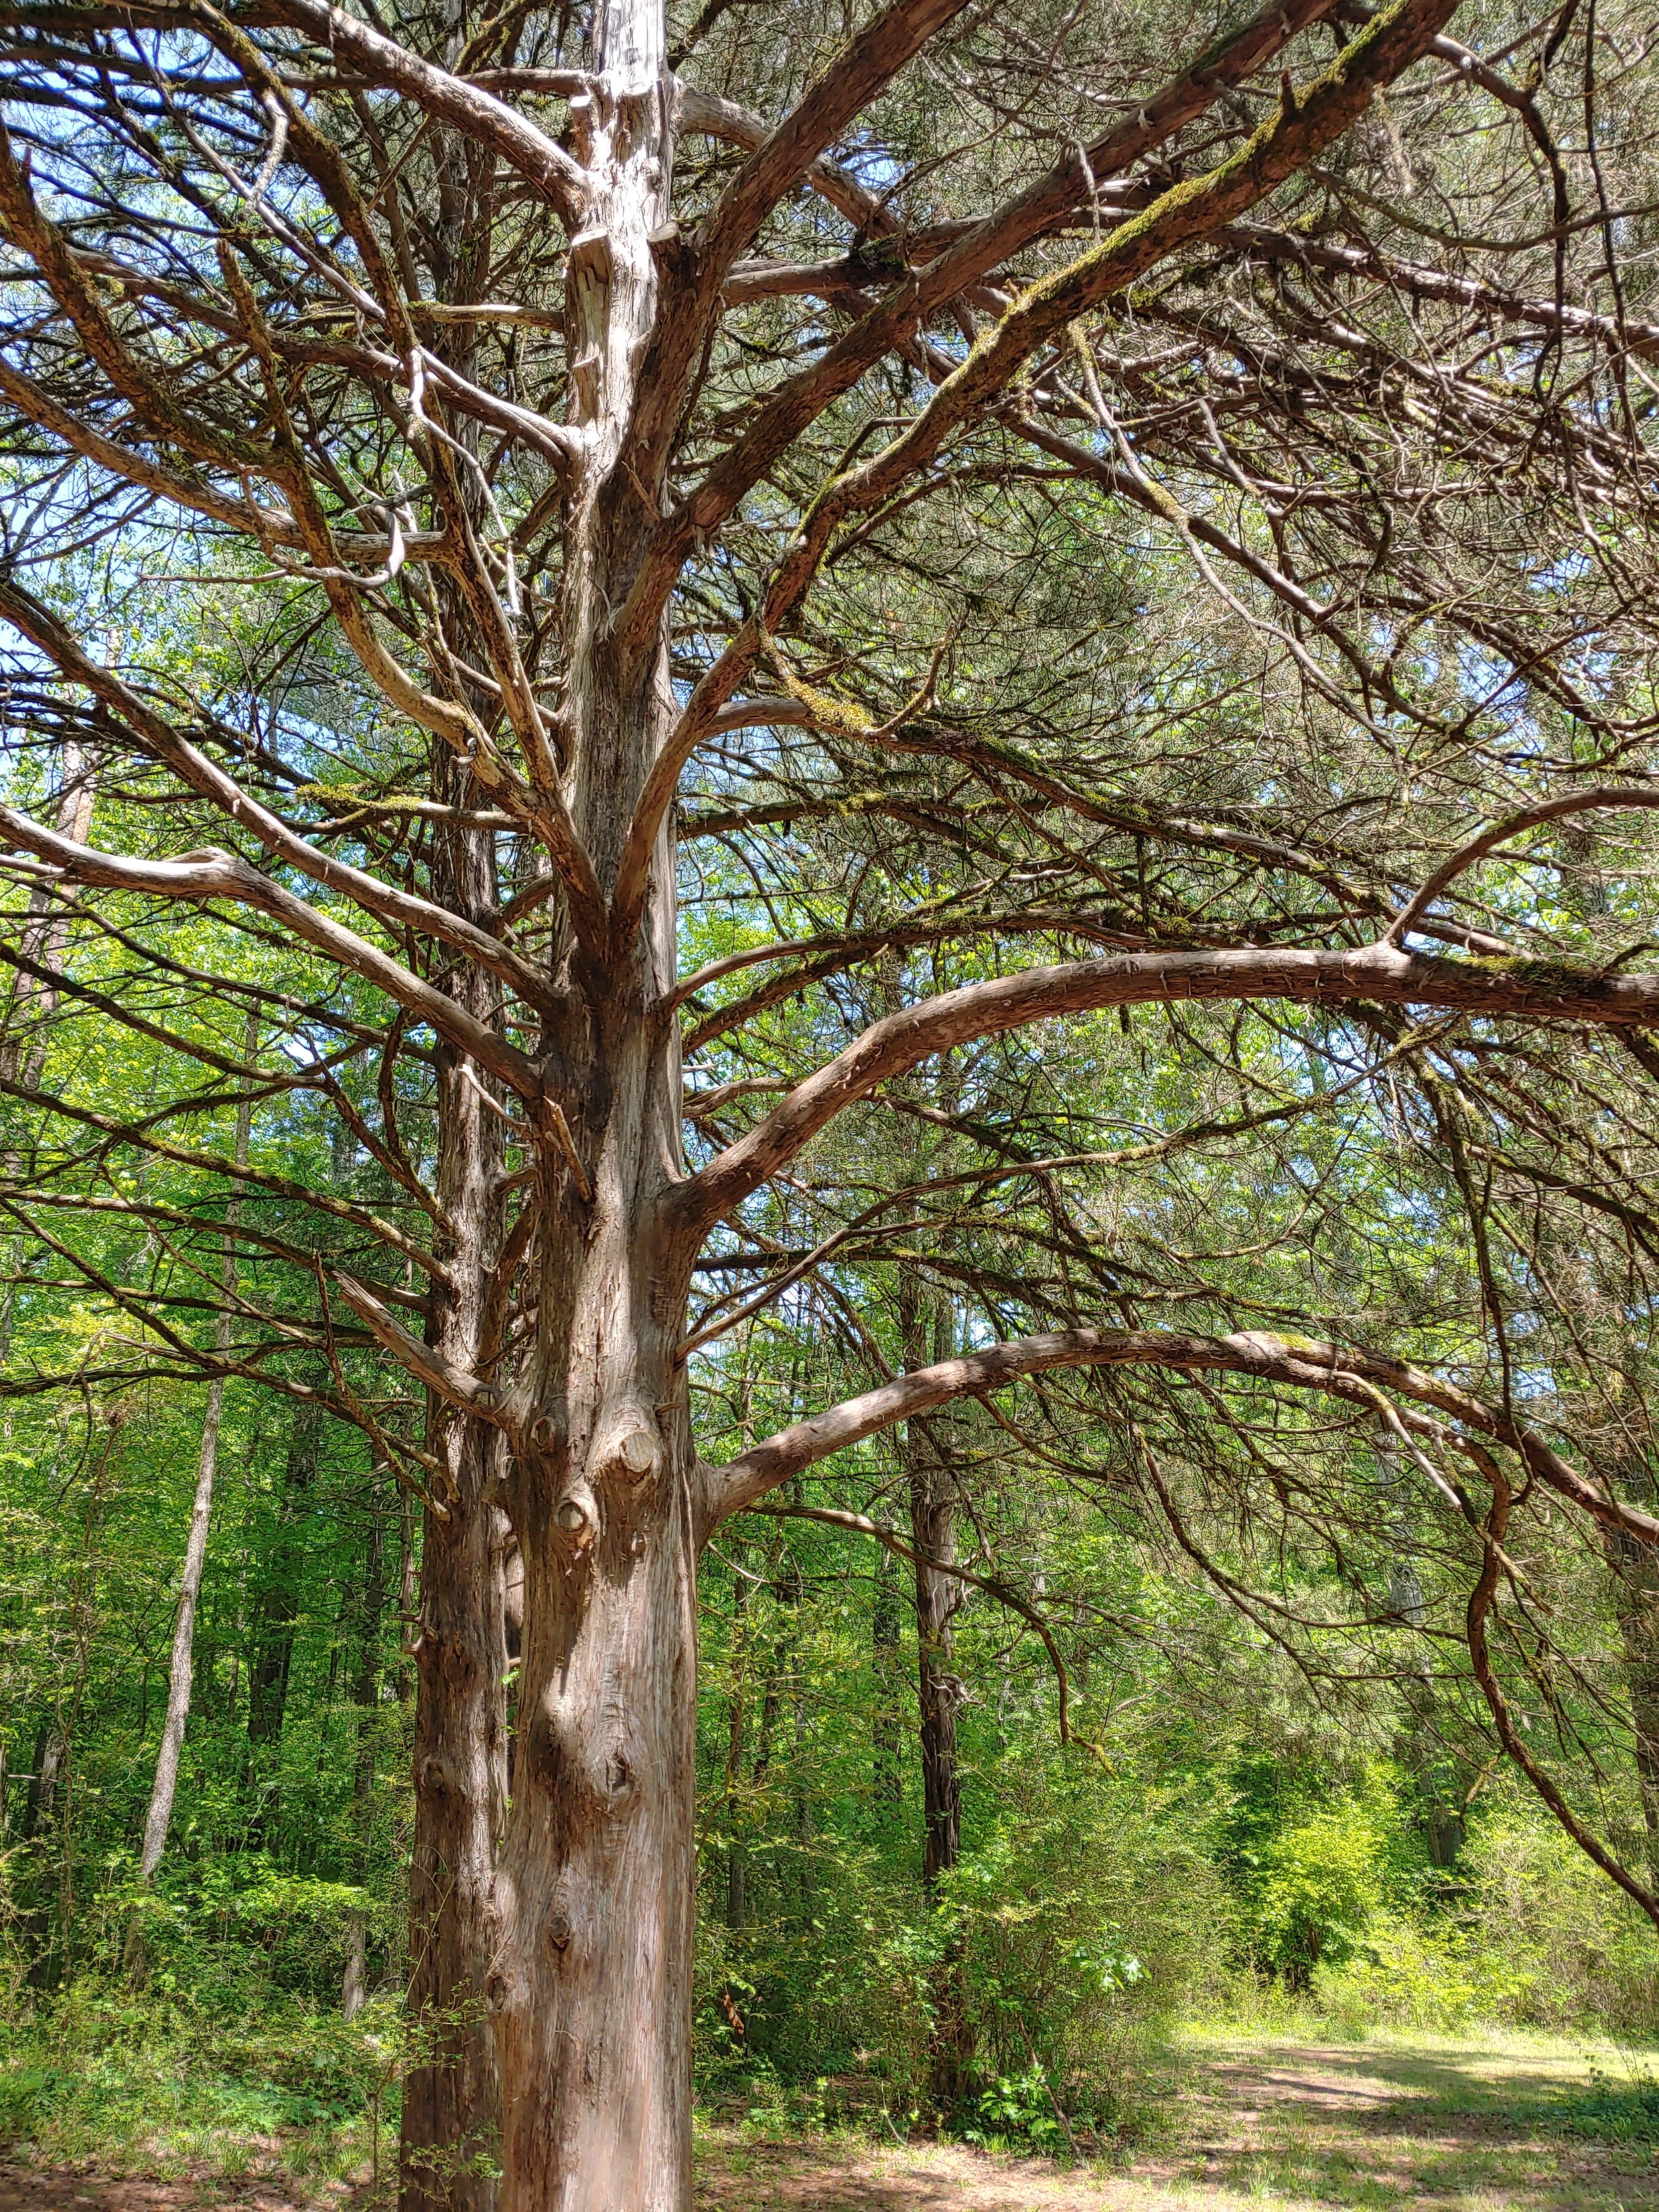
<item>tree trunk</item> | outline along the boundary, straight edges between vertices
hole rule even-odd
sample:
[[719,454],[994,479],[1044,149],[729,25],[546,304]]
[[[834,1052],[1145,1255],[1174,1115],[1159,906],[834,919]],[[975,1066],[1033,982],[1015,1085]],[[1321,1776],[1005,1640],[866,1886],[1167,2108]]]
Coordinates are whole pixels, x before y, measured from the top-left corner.
[[899,1708],[902,1604],[897,1555],[878,1546],[875,1562],[872,1620],[872,1648],[874,1703],[872,1727],[872,1796],[877,1821],[884,1827],[891,1821],[902,1799],[902,1735]]
[[[923,1884],[929,1902],[938,1902],[942,1880],[956,1869],[960,1855],[960,1793],[956,1720],[962,1689],[952,1671],[953,1620],[962,1601],[963,1583],[943,1569],[956,1560],[955,1480],[948,1449],[938,1424],[907,1423],[904,1448],[908,1484],[917,1638],[919,1736],[923,1793]],[[933,1977],[933,2018],[929,2051],[929,2094],[939,2110],[946,2115],[960,2104],[971,2082],[975,2039],[963,1982],[961,1940],[952,1936]],[[941,1297],[936,1304],[931,1346],[926,1307],[913,1282],[902,1285],[899,1314],[901,1342],[907,1370],[924,1366],[930,1358],[949,1357],[956,1349],[949,1306]]]
[[[137,1880],[141,1893],[151,1887],[166,1848],[193,1687],[195,1623],[209,1540],[224,1395],[223,1376],[216,1376],[209,1387],[199,1448],[198,1474],[180,1583],[171,1657],[167,1704],[143,1834]],[[222,1361],[228,1353],[232,1339],[229,1303],[237,1285],[237,1256],[233,1231],[240,1218],[240,1184],[234,1184],[227,1207],[228,1232],[222,1242],[221,1280],[226,1302],[216,1322],[215,1349]],[[147,1965],[143,1907],[133,1913],[127,1930],[125,1965],[134,1979],[142,1978]],[[246,1166],[251,1133],[252,1099],[244,1097],[237,1112],[234,1159],[238,1169]],[[259,1044],[258,1017],[250,1013],[245,1028],[244,1058],[252,1064]]]
[[246,1833],[250,1849],[263,1849],[268,1837],[268,1800],[274,1795],[291,1669],[303,1569],[303,1545],[295,1524],[315,1485],[320,1453],[322,1410],[317,1403],[301,1399],[295,1407],[277,1510],[277,1531],[264,1582],[258,1599],[249,1683],[247,1737],[256,1798]]
[[[504,1492],[525,1566],[525,1609],[513,1798],[498,1874],[500,1938],[492,1983],[501,2077],[503,2212],[682,2212],[689,2203],[690,1984],[695,1882],[696,1559],[702,1539],[684,1368],[678,1352],[692,1258],[670,1225],[666,1201],[681,1175],[678,1028],[668,1009],[677,953],[673,841],[666,826],[655,842],[641,925],[599,962],[573,915],[559,1109],[568,1141],[542,1146],[537,1194],[535,1356],[509,1414],[514,1448]],[[562,730],[573,763],[570,812],[605,898],[617,888],[634,808],[677,717],[663,629],[642,645],[618,642],[612,626],[664,490],[617,464],[654,319],[657,281],[650,240],[667,216],[670,98],[661,0],[606,0],[594,13],[592,100],[577,112],[590,227],[571,244],[566,319],[578,447],[568,494]]]
[[[433,1401],[428,1419],[428,1445],[441,1464],[424,1513],[414,1748],[415,1829],[410,1879],[409,2002],[413,2060],[404,2087],[400,2158],[402,2212],[489,2212],[496,2201],[500,2144],[499,2071],[487,1992],[497,1945],[494,1863],[507,1802],[507,1527],[499,1501],[506,1447],[499,1429]],[[435,1306],[428,1334],[438,1351],[469,1367],[479,1358],[487,1325],[488,1286],[500,1253],[500,1125],[471,1072],[447,1053],[441,1057],[439,1194],[448,1228],[440,1245],[452,1289]],[[459,850],[456,873],[469,878],[477,904],[488,856]]]
[[520,1763],[503,1871],[503,1987],[501,2014],[506,2212],[550,2207],[678,2212],[689,2192],[690,1953],[694,1905],[695,1544],[680,1469],[664,1468],[666,1512],[612,1482],[595,1498],[603,1516],[577,1558],[565,1532],[534,1547],[530,1561]]
[[733,1604],[729,1665],[730,1675],[727,1710],[727,1736],[723,1790],[726,1849],[725,1917],[727,1928],[735,1934],[742,1929],[745,1918],[747,1849],[737,1829],[743,1813],[740,1800],[749,1695],[748,1682],[749,1611],[752,1586],[744,1568],[744,1553],[747,1547],[739,1544],[734,1547]]
[[1634,1761],[1650,1863],[1659,1866],[1659,1559],[1650,1548],[1620,1530],[1603,1531],[1606,1553],[1612,1573],[1613,1600],[1625,1655],[1625,1671],[1634,1738]]
[[[380,1688],[380,1638],[384,1591],[385,1540],[383,1526],[373,1500],[359,1625],[359,1653],[353,1697],[357,1716],[356,1752],[353,1781],[354,1877],[360,1885],[367,1881],[371,1869],[371,1827]],[[347,2021],[355,2018],[367,1999],[367,1912],[360,1908],[349,1916],[347,1960],[343,1980],[342,2010]],[[377,1466],[370,1479],[384,1472]]]
[[[1425,1655],[1409,1664],[1402,1678],[1401,1693],[1405,1713],[1398,1746],[1401,1760],[1418,1784],[1431,1862],[1446,1873],[1454,1869],[1465,1841],[1464,1820],[1454,1784],[1453,1768],[1442,1733],[1430,1661]],[[1412,1629],[1421,1630],[1425,1618],[1424,1594],[1416,1566],[1404,1549],[1391,1570],[1388,1611]],[[1409,1543],[1409,1531],[1401,1531],[1402,1546]]]
[[[951,1670],[954,1616],[961,1602],[963,1583],[943,1569],[955,1561],[955,1485],[947,1452],[935,1426],[919,1421],[907,1424],[904,1449],[908,1489],[912,1547],[915,1553],[915,1598],[918,1644],[919,1735],[923,1786],[923,1881],[930,1899],[936,1892],[941,1876],[954,1869],[959,1857],[959,1788],[956,1736],[956,1713],[961,1689]],[[954,1347],[936,1350],[929,1345],[927,1316],[913,1286],[907,1285],[900,1297],[900,1334],[906,1370],[920,1368]]]
[[42,1721],[37,1736],[31,1771],[27,1778],[21,1837],[27,1842],[51,1826],[55,1819],[58,1790],[67,1747],[61,1726],[55,1717]]

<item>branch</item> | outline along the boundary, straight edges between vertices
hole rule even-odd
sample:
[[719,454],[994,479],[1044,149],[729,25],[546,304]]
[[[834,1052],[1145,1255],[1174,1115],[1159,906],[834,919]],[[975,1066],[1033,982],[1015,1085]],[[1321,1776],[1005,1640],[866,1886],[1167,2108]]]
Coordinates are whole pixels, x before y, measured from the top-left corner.
[[1069,1718],[1070,1689],[1068,1675],[1054,1636],[1040,1613],[1001,1578],[983,1576],[954,1563],[917,1551],[892,1531],[865,1516],[834,1510],[793,1504],[751,1509],[769,1517],[808,1520],[870,1537],[896,1556],[985,1591],[1027,1622],[1042,1640],[1055,1675],[1058,1692],[1058,1732],[1062,1744],[1073,1741]]
[[634,428],[638,474],[651,481],[663,443],[673,431],[711,317],[719,307],[727,272],[753,240],[769,211],[812,169],[821,155],[934,33],[959,14],[966,0],[890,0],[810,86],[790,114],[762,140],[690,240],[684,280],[668,303],[641,376],[642,400]]
[[1659,808],[1659,787],[1593,787],[1533,804],[1486,829],[1450,856],[1433,874],[1392,922],[1383,941],[1397,945],[1457,877],[1516,836],[1551,820],[1588,811]]
[[1499,1741],[1571,1838],[1659,1927],[1659,1900],[1574,1815],[1552,1777],[1534,1759],[1516,1729],[1490,1660],[1486,1626],[1497,1589],[1511,1504],[1510,1491],[1500,1468],[1483,1453],[1483,1469],[1492,1488],[1492,1506],[1482,1530],[1486,1550],[1482,1570],[1466,1609],[1466,1633],[1474,1673],[1490,1710]]
[[1335,0],[1288,0],[1285,6],[1267,9],[1224,43],[1206,50],[1193,66],[1136,111],[1134,117],[1085,149],[1074,149],[1036,184],[968,228],[809,368],[785,382],[759,411],[749,431],[670,519],[664,531],[676,541],[676,560],[696,535],[718,526],[803,429],[918,323],[991,274],[1005,261],[1092,204],[1097,180],[1120,176],[1209,109],[1226,89],[1244,82],[1299,31],[1329,14]]
[[[950,435],[981,417],[1011,385],[1037,350],[1083,314],[1118,294],[1180,247],[1207,237],[1253,207],[1336,140],[1368,108],[1378,88],[1390,83],[1419,58],[1457,7],[1458,0],[1395,0],[1375,15],[1327,72],[1300,90],[1285,84],[1279,107],[1237,151],[1208,172],[1172,185],[1088,253],[1030,287],[882,453],[842,477],[823,492],[781,567],[764,609],[765,628],[775,635],[809,586],[835,531],[848,515],[872,507],[933,459]],[[686,503],[698,529],[709,527],[699,492]]]
[[1200,952],[1139,953],[1030,969],[939,994],[871,1024],[845,1051],[798,1085],[771,1114],[677,1190],[673,1203],[703,1231],[787,1164],[836,1116],[884,1082],[950,1047],[1060,1016],[1117,1006],[1204,999],[1244,1000],[1276,998],[1299,1003],[1375,1002],[1444,1007],[1475,1014],[1585,1021],[1615,1028],[1646,1028],[1659,1024],[1659,975],[1613,976],[1585,963],[1433,957],[1376,944],[1356,950],[1235,949]]
[[[1164,1331],[1079,1329],[1009,1340],[908,1373],[785,1429],[707,1474],[704,1488],[711,1528],[732,1513],[747,1510],[775,1485],[898,1421],[911,1419],[963,1396],[979,1396],[1024,1378],[1062,1369],[1148,1365],[1190,1373],[1231,1372],[1332,1395],[1376,1410],[1389,1394],[1447,1415],[1462,1425],[1518,1450],[1541,1480],[1603,1522],[1659,1547],[1659,1518],[1602,1497],[1555,1453],[1538,1433],[1443,1379],[1409,1364],[1334,1344],[1251,1330],[1218,1338]],[[1445,1438],[1444,1425],[1408,1407],[1395,1418],[1437,1440]]]
[[794,108],[759,144],[701,226],[695,240],[702,283],[717,291],[727,269],[752,243],[767,214],[811,173],[818,158],[933,36],[960,13],[967,0],[889,0],[889,3],[855,36],[805,92]]
[[547,980],[538,970],[466,918],[322,853],[258,800],[179,733],[109,669],[92,660],[58,617],[14,582],[0,577],[0,616],[49,656],[63,674],[118,714],[150,751],[231,820],[250,829],[267,849],[377,918],[440,939],[467,955],[510,985],[528,1005],[546,1009]]
[[348,1273],[336,1270],[332,1278],[341,1297],[374,1336],[404,1368],[444,1401],[465,1412],[489,1414],[490,1395],[479,1379],[453,1366],[441,1352],[412,1336],[370,1290]]
[[[675,79],[675,121],[679,132],[704,135],[756,153],[772,134],[764,118],[732,100]],[[801,179],[840,212],[860,232],[876,235],[899,228],[876,195],[870,192],[852,172],[820,156],[804,171]]]
[[[1249,210],[1339,137],[1369,105],[1376,91],[1415,62],[1455,11],[1459,0],[1394,0],[1370,21],[1324,75],[1297,92],[1287,86],[1279,110],[1234,154],[1212,170],[1172,185],[1084,257],[1030,286],[882,453],[827,484],[789,544],[759,617],[747,622],[697,688],[647,781],[618,871],[617,908],[629,920],[659,825],[687,759],[707,734],[709,720],[751,669],[765,632],[778,635],[805,595],[837,528],[850,514],[875,507],[933,459],[948,438],[994,408],[1037,349],[1082,314],[1121,291],[1179,247],[1208,236]],[[615,625],[621,637],[646,635],[693,544],[720,526],[793,441],[926,313],[973,281],[1025,237],[1018,221],[992,218],[976,234],[923,270],[764,405],[753,428],[664,523]],[[1161,97],[1181,120],[1211,106],[1222,87],[1221,64],[1212,55]],[[1122,165],[1176,125],[1137,122],[1113,138],[1111,161]],[[1293,17],[1289,9],[1251,27],[1247,38],[1281,44]],[[1306,21],[1322,11],[1310,0]]]
[[569,229],[577,228],[587,173],[556,141],[477,82],[459,77],[419,57],[330,0],[265,0],[265,10],[271,18],[296,28],[364,77],[399,92],[423,111],[489,148],[535,186]]
[[1486,282],[1399,258],[1372,245],[1313,238],[1243,222],[1222,234],[1222,241],[1249,257],[1291,263],[1323,273],[1370,279],[1386,290],[1463,307],[1486,319],[1524,324],[1569,336],[1601,338],[1611,347],[1659,362],[1659,325],[1618,319],[1580,307],[1533,299]]
[[146,861],[104,852],[59,836],[9,807],[0,805],[0,838],[51,863],[74,884],[201,904],[222,897],[268,915],[345,969],[362,976],[531,1102],[539,1098],[542,1081],[533,1063],[502,1036],[386,952],[226,850],[205,847],[173,860]]
[[[14,1097],[49,1115],[95,1130],[116,1144],[129,1145],[182,1166],[198,1169],[218,1177],[261,1189],[341,1221],[391,1247],[440,1286],[448,1286],[449,1279],[442,1261],[385,1218],[331,1193],[299,1183],[272,1171],[236,1164],[199,1150],[171,1144],[149,1133],[162,1114],[152,1114],[146,1122],[127,1121],[60,1097],[51,1096],[0,1074],[0,1096]],[[29,1193],[30,1204],[47,1202],[43,1193]],[[196,1102],[188,1101],[173,1111],[193,1110]],[[73,1203],[85,1206],[94,1201],[76,1198]]]

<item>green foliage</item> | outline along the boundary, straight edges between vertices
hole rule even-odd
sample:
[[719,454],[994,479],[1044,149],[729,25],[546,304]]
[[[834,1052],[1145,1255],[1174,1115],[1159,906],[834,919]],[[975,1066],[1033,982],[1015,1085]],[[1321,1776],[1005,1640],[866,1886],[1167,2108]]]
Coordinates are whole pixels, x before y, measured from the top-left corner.
[[128,1900],[143,1921],[149,1959],[147,1984],[156,1995],[173,1994],[210,2008],[233,2003],[252,1974],[262,1977],[283,1995],[324,2005],[338,1993],[353,1916],[374,1915],[384,1942],[393,1935],[384,1903],[362,1887],[287,1871],[265,1853],[218,1854],[167,1868],[155,1891]]
[[278,2169],[314,2176],[353,2174],[373,2153],[375,2139],[394,2127],[398,2021],[385,2004],[369,2008],[348,2027],[334,2010],[306,2004],[250,1973],[237,1983],[222,1978],[214,2004],[173,1990],[164,1996],[137,1993],[118,1983],[82,1975],[40,2002],[13,2011],[0,2035],[0,2140],[49,2160],[88,2158],[134,2170],[172,2171],[204,2158],[228,2172],[257,2154]]
[[1644,2063],[1628,2069],[1621,2077],[1606,2065],[1592,2062],[1589,2069],[1589,2088],[1574,2098],[1561,2123],[1563,2132],[1619,2143],[1659,2144],[1659,2077]]
[[1050,2151],[1060,2148],[1068,2138],[1068,2124],[1047,2073],[1035,2058],[1022,2075],[997,2076],[973,2100],[968,2122],[961,2130],[965,2141],[997,2148],[1016,2146]]
[[1257,1955],[1292,1987],[1306,1988],[1315,1969],[1322,1963],[1339,1966],[1352,1954],[1382,1901],[1378,1832],[1364,1812],[1349,1802],[1312,1814],[1272,1838],[1260,1857],[1253,1886],[1253,1931]]
[[1601,1877],[1553,1821],[1518,1796],[1499,1808],[1474,1834],[1469,1854],[1470,1893],[1466,1907],[1470,1942],[1503,1960],[1511,1984],[1494,2010],[1517,2023],[1562,2029],[1593,2022],[1600,2032],[1644,2039],[1659,2028],[1659,1953],[1650,1925],[1635,1906]]

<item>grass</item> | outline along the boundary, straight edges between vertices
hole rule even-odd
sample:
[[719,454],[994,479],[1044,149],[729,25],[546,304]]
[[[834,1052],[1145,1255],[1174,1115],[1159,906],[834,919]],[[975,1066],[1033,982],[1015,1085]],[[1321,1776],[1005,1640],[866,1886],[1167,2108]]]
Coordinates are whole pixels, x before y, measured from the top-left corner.
[[273,1996],[247,2012],[200,2011],[186,2001],[146,1998],[106,1982],[76,1984],[33,2017],[18,2008],[0,2027],[0,2148],[43,2166],[76,2166],[167,2180],[271,2177],[313,2189],[356,2178],[374,2161],[391,2081],[392,2025],[368,2011],[353,2025]]

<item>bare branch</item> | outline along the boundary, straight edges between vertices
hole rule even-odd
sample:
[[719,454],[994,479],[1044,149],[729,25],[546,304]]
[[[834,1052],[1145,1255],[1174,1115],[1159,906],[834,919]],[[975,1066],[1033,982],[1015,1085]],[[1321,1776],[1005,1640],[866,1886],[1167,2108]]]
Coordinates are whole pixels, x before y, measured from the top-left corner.
[[1613,1028],[1647,1028],[1659,1022],[1659,974],[1625,977],[1567,963],[1428,957],[1381,943],[1352,951],[1234,950],[1196,953],[1144,953],[1027,970],[941,994],[872,1024],[853,1045],[798,1085],[774,1111],[682,1188],[676,1200],[686,1218],[705,1225],[720,1218],[797,1154],[835,1116],[892,1077],[950,1047],[1060,1016],[1107,1007],[1207,999],[1280,999],[1314,1005],[1361,1001],[1452,1008],[1474,1014],[1586,1021]]
[[1659,1517],[1605,1498],[1561,1460],[1538,1433],[1425,1370],[1347,1346],[1251,1330],[1218,1338],[1158,1331],[1079,1329],[1011,1340],[908,1373],[783,1430],[705,1475],[709,1528],[732,1513],[746,1510],[777,1484],[899,1421],[912,1419],[962,1397],[981,1395],[1033,1376],[1066,1369],[1148,1365],[1187,1373],[1232,1373],[1339,1396],[1376,1410],[1384,1396],[1409,1401],[1393,1409],[1396,1419],[1435,1439],[1459,1443],[1424,1407],[1522,1452],[1540,1477],[1577,1504],[1649,1544],[1659,1546]]
[[143,861],[98,850],[60,836],[9,807],[0,807],[0,829],[11,848],[31,852],[55,866],[73,884],[199,903],[226,898],[270,915],[347,969],[362,976],[531,1102],[540,1097],[541,1082],[534,1063],[484,1023],[394,958],[228,852],[210,847],[168,861]]

